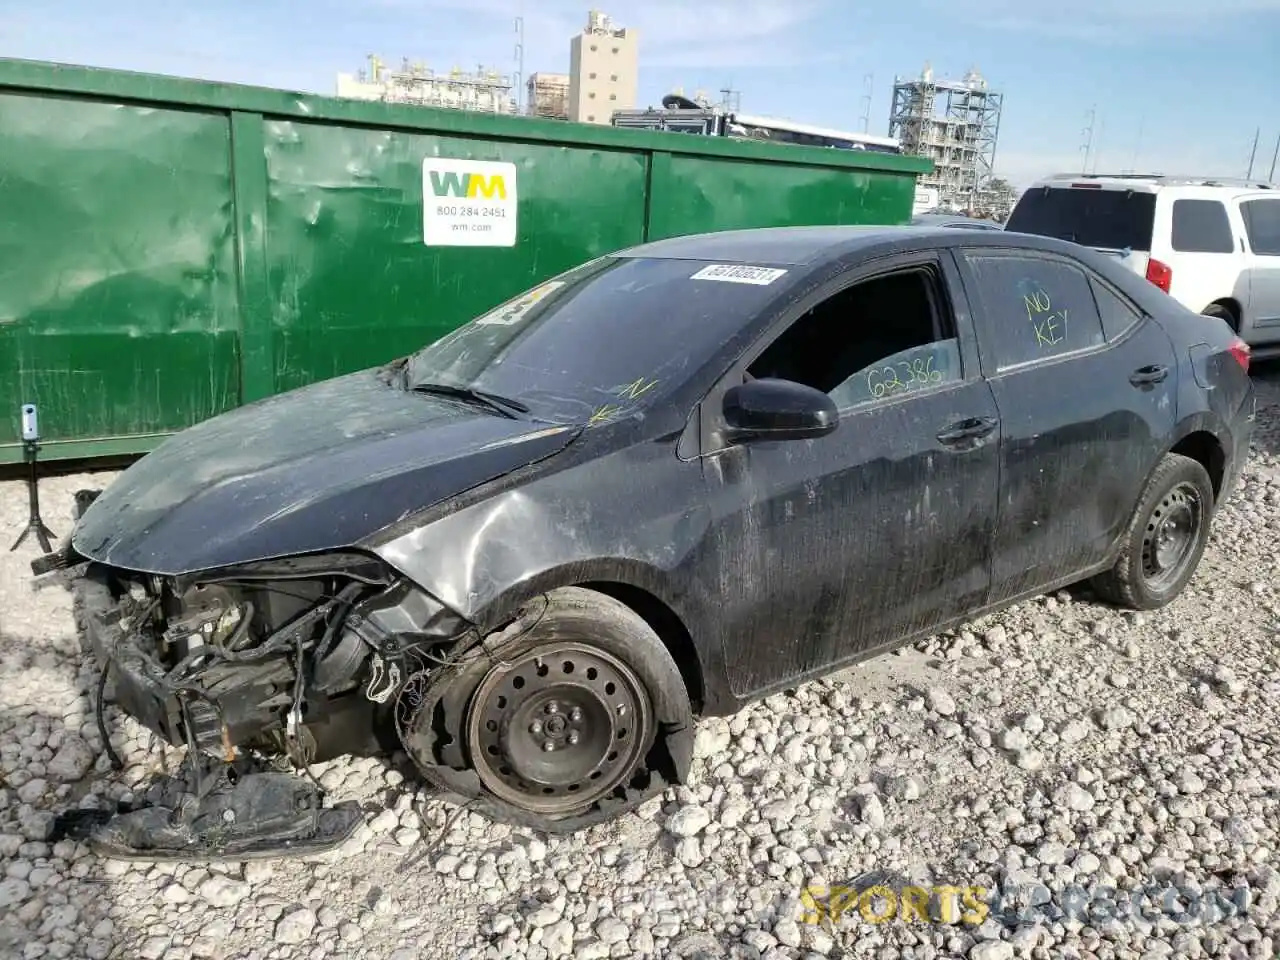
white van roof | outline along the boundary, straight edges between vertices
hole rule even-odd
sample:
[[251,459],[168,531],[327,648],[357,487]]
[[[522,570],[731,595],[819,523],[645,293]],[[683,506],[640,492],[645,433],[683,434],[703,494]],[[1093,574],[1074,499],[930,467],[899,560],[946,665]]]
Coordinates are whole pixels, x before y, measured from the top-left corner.
[[1099,189],[1114,189],[1153,193],[1164,188],[1181,186],[1201,188],[1220,188],[1237,191],[1280,190],[1280,185],[1261,180],[1252,180],[1241,178],[1208,178],[1169,176],[1162,174],[1114,174],[1058,173],[1034,182],[1030,189],[1049,187],[1083,187]]

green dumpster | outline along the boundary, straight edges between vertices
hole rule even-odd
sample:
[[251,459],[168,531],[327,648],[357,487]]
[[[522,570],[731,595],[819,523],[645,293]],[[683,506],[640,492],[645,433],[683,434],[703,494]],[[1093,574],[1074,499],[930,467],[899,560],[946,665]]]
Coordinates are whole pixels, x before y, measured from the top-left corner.
[[493,305],[576,263],[641,241],[708,230],[787,224],[904,223],[911,215],[916,178],[932,164],[921,158],[736,141],[339,99],[275,90],[0,58],[0,402],[0,464],[21,460],[20,406],[37,403],[46,460],[144,453],[165,435],[246,402],[394,358],[438,337]]

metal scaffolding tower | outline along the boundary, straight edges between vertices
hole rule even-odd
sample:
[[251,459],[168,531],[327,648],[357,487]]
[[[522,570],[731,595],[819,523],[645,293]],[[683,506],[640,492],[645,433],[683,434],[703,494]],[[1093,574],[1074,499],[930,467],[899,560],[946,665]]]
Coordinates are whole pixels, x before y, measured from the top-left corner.
[[928,157],[934,161],[936,171],[919,179],[919,186],[937,188],[943,207],[972,208],[980,206],[993,177],[1003,94],[989,90],[986,80],[974,69],[960,81],[936,80],[928,63],[918,78],[895,77],[888,134],[900,139],[905,152]]
[[421,63],[404,58],[399,69],[388,69],[384,61],[375,55],[369,55],[369,70],[352,75],[339,73],[337,90],[338,96],[427,106],[510,114],[517,112],[517,101],[513,94],[513,83],[510,77],[480,66],[475,72],[467,72],[455,67],[448,72],[438,72]]

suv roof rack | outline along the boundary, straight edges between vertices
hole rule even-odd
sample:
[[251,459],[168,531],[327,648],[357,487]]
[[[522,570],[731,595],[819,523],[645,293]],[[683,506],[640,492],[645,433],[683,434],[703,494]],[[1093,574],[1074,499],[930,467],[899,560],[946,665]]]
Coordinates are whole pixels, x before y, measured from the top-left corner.
[[1280,184],[1267,181],[1244,178],[1220,177],[1198,177],[1174,176],[1158,173],[1141,174],[1135,173],[1081,173],[1062,172],[1043,178],[1047,181],[1069,180],[1073,181],[1090,180],[1130,180],[1154,182],[1170,185],[1216,186],[1266,190],[1280,189]]
[[1166,175],[1159,173],[1119,173],[1113,174],[1105,173],[1062,172],[1054,174],[1047,178],[1052,180],[1065,179],[1079,180],[1084,179],[1123,179],[1146,180],[1161,180],[1168,179]]

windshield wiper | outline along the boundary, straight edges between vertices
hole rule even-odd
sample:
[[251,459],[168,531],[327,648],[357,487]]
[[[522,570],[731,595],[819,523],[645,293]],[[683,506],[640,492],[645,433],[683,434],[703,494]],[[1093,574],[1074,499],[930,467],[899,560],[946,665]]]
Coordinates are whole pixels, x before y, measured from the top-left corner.
[[516,419],[516,413],[528,413],[530,408],[519,400],[461,385],[428,382],[416,384],[412,387],[412,392],[452,397],[480,405],[509,418]]

